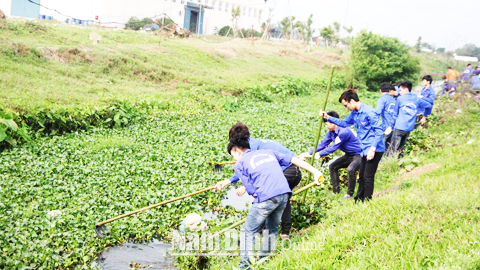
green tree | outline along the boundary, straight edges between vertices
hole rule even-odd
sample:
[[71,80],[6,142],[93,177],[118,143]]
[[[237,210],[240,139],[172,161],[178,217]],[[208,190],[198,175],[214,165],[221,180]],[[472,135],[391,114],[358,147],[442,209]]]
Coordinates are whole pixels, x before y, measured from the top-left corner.
[[310,42],[315,31],[316,30],[311,28],[313,21],[312,19],[313,15],[312,13],[309,17],[305,26],[305,40],[308,42]]
[[441,53],[445,53],[445,48],[441,47],[442,48],[437,48],[437,52]]
[[413,47],[415,48],[417,52],[421,52],[421,48],[422,40],[421,36],[420,36],[417,41],[416,45]]
[[294,15],[290,17],[285,17],[279,24],[279,28],[282,32],[284,36],[285,39],[290,39],[290,33],[294,30],[292,29],[293,23],[293,22],[295,19]]
[[455,51],[458,55],[466,56],[479,57],[480,59],[480,48],[475,46],[475,45],[470,43],[465,45],[461,48],[460,48]]
[[[348,36],[340,40],[345,44],[349,45],[354,41],[354,37],[350,36]],[[343,29],[349,34],[351,34],[353,30],[353,27],[350,27],[348,28],[344,26],[343,25]]]
[[[327,26],[329,27],[324,27],[324,28],[320,30],[320,35],[328,42],[327,44],[332,42],[332,41],[334,37],[334,31],[332,27],[333,26]],[[328,48],[328,45],[327,46]]]
[[149,18],[145,18],[141,20],[140,20],[136,17],[131,17],[127,23],[125,24],[126,28],[132,29],[134,30],[138,30],[143,27],[147,24],[151,24],[154,22]]
[[351,76],[367,86],[368,90],[375,91],[379,90],[379,85],[384,82],[395,82],[404,79],[409,79],[419,72],[419,60],[410,55],[408,47],[396,38],[380,36],[363,30],[355,39],[351,47],[351,67],[350,72],[352,72]]
[[237,8],[232,8],[232,24],[234,32],[233,35],[235,37],[237,37],[238,31],[238,19],[240,16],[240,6],[235,7]]

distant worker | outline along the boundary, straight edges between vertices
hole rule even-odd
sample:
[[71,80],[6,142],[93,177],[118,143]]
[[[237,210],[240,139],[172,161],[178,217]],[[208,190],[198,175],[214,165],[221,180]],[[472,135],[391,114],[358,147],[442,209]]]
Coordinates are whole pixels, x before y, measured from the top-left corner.
[[[420,93],[419,98],[420,98],[429,103],[432,105],[431,108],[427,108],[423,109],[417,108],[417,114],[430,115],[433,108],[435,97],[435,91],[431,85],[432,81],[433,83],[433,78],[429,75],[425,75],[422,79],[423,88]],[[421,120],[417,118],[417,122]],[[426,123],[420,123],[423,125]]]
[[[441,96],[443,96],[444,94],[448,94],[446,95],[451,96],[455,94],[456,92],[457,85],[454,85],[448,82],[450,81],[445,77],[447,76],[443,76],[442,79],[444,80],[444,84],[442,86],[442,91],[440,95]],[[473,84],[473,81],[472,82]]]
[[399,159],[404,156],[404,147],[411,131],[413,131],[415,124],[418,110],[425,110],[425,114],[420,122],[422,125],[426,123],[426,120],[431,111],[432,104],[420,98],[415,94],[411,93],[412,83],[408,80],[399,84],[400,93],[401,95],[397,100],[397,104],[395,110],[395,116],[396,120],[392,137],[391,146],[389,151],[393,151],[389,154],[398,154]]
[[459,76],[460,75],[458,71],[455,70],[450,67],[448,67],[447,70],[447,74],[446,76],[448,81],[449,79],[450,83],[454,83],[453,81],[457,80],[457,79]]
[[378,100],[376,110],[377,114],[382,117],[382,128],[384,133],[383,137],[383,141],[385,145],[385,153],[389,152],[387,150],[391,142],[391,138],[393,129],[395,123],[394,112],[396,105],[396,98],[393,97],[396,93],[395,87],[391,84],[385,82],[380,85],[380,90],[381,96]]
[[468,64],[466,69],[465,69],[460,77],[461,79],[466,81],[469,80],[472,73],[472,69],[471,64]]
[[480,75],[475,75],[477,76],[473,76],[471,80],[471,86],[472,90],[478,92],[480,89]]
[[472,74],[473,76],[480,75],[480,68],[478,65],[477,67],[476,65],[475,70],[473,70]]
[[[329,169],[332,187],[332,194],[327,197],[330,197],[340,193],[339,176],[339,169],[346,168],[348,176],[348,187],[347,194],[340,199],[342,200],[351,199],[354,193],[355,189],[357,173],[359,171],[362,161],[360,154],[362,150],[359,142],[353,131],[349,128],[340,127],[335,124],[323,119],[328,130],[323,140],[318,144],[315,156],[317,158],[328,155],[339,149],[345,153],[345,155],[336,159],[329,165]],[[313,147],[310,151],[298,155],[302,159],[310,157],[313,153]],[[331,117],[339,118],[339,115],[334,110],[327,113]],[[331,142],[333,145],[328,146]]]

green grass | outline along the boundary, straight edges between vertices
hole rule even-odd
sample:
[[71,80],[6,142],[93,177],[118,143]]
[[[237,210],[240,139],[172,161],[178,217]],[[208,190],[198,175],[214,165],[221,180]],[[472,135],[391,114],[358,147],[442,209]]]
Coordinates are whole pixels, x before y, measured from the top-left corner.
[[[399,191],[376,198],[366,204],[338,203],[327,211],[327,219],[302,235],[297,234],[291,238],[293,242],[309,241],[322,244],[323,248],[315,251],[295,251],[279,250],[281,253],[257,269],[441,269],[478,269],[480,265],[480,206],[479,177],[480,173],[479,134],[479,108],[472,103],[470,109],[463,108],[463,115],[447,114],[460,106],[457,102],[438,103],[445,113],[440,115],[446,123],[433,127],[430,131],[433,136],[441,136],[440,142],[444,145],[426,152],[416,154],[422,165],[433,163],[439,164],[440,168],[413,178],[404,179],[399,186]],[[394,169],[395,163],[387,160],[380,168],[376,178],[376,190],[382,190],[399,184],[394,182],[400,168]],[[238,260],[228,261],[218,264],[213,262],[211,269],[228,269],[238,264]],[[471,144],[466,143],[471,139],[476,140]],[[451,136],[443,136],[450,132]]]
[[[9,21],[5,27],[0,27],[0,71],[2,75],[0,79],[0,106],[12,109],[57,106],[63,107],[89,104],[99,106],[109,104],[116,98],[138,100],[148,96],[163,100],[170,98],[172,93],[178,90],[196,91],[209,90],[228,93],[240,91],[247,87],[275,82],[284,77],[298,77],[312,81],[326,73],[321,67],[338,61],[341,57],[334,53],[325,52],[319,49],[307,53],[305,46],[277,44],[258,42],[253,46],[248,41],[236,40],[225,43],[210,43],[197,39],[161,39],[159,36],[129,31],[87,27],[71,27],[60,24],[43,22],[39,23]],[[101,44],[93,45],[89,38],[89,32],[96,32],[102,37]],[[55,58],[43,55],[47,48]]]

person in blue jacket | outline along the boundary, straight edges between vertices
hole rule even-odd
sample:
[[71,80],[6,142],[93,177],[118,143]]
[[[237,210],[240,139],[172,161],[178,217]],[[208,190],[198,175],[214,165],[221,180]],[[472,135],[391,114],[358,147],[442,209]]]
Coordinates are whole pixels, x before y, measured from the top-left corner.
[[396,120],[392,137],[391,152],[387,154],[398,154],[399,158],[403,157],[403,149],[410,133],[414,128],[418,110],[425,110],[425,114],[422,119],[421,123],[425,123],[427,118],[431,111],[432,104],[420,98],[415,93],[411,93],[412,85],[410,81],[406,80],[399,85],[401,96],[397,100],[397,104],[395,110],[395,116]]
[[444,80],[444,84],[442,86],[442,91],[440,95],[440,96],[444,96],[442,95],[446,94],[449,96],[454,95],[456,92],[457,85],[452,85],[448,79],[447,80],[446,76],[443,76],[442,79]]
[[460,77],[461,79],[466,81],[469,80],[472,73],[472,68],[471,64],[468,64],[466,69],[465,69]]
[[[250,269],[250,263],[249,256],[253,256],[254,246],[254,236],[265,223],[266,230],[263,231],[264,241],[261,251],[261,256],[267,256],[271,250],[275,250],[275,241],[281,217],[292,193],[287,180],[284,175],[282,167],[287,166],[292,163],[298,167],[305,169],[313,174],[315,182],[319,186],[323,180],[323,174],[306,162],[299,159],[293,155],[289,154],[284,154],[270,149],[250,150],[250,138],[249,133],[241,131],[234,133],[227,148],[230,155],[237,161],[234,167],[235,172],[242,182],[245,188],[242,194],[246,192],[254,197],[254,200],[242,229],[246,234],[241,234],[240,243],[240,253],[241,257],[239,269]],[[224,185],[220,182],[216,186],[218,190]]]
[[353,89],[349,89],[340,96],[339,100],[351,113],[345,119],[341,119],[329,116],[326,112],[320,111],[321,116],[329,122],[333,123],[341,127],[346,127],[354,125],[356,130],[361,149],[362,162],[360,168],[357,193],[355,197],[355,201],[362,200],[360,201],[371,200],[374,188],[374,182],[376,170],[385,150],[383,139],[383,131],[379,117],[374,108],[365,104],[359,100],[357,93]]
[[476,91],[480,90],[480,75],[475,75],[477,76],[473,76],[471,80],[471,86],[472,90]]
[[[276,141],[259,139],[250,137],[250,132],[246,124],[239,122],[230,128],[229,134],[230,140],[238,134],[248,134],[249,149],[253,151],[263,149],[270,149],[280,153],[289,155],[296,156],[291,150]],[[282,166],[282,169],[291,189],[297,186],[301,180],[301,170],[295,165],[289,163]],[[289,200],[282,216],[281,231],[281,239],[288,239],[291,226],[291,205]],[[231,183],[235,183],[240,179],[236,173],[234,175],[219,183],[223,183],[218,186],[222,188]],[[245,191],[245,187],[243,186],[237,190],[237,194],[243,194]]]
[[393,129],[394,123],[395,125],[394,111],[396,104],[396,100],[393,96],[396,91],[395,87],[389,83],[381,83],[380,88],[381,96],[377,102],[376,113],[381,116],[382,122],[382,129],[384,130],[383,141],[385,145],[386,152],[387,152],[391,142],[391,137]]
[[[340,127],[330,122],[327,122],[324,118],[325,125],[329,131],[326,134],[323,140],[317,146],[315,157],[318,158],[329,155],[339,149],[345,153],[345,155],[336,159],[329,165],[329,169],[332,187],[332,193],[329,197],[340,193],[339,176],[339,168],[347,168],[348,178],[348,187],[347,194],[340,199],[349,199],[353,196],[355,189],[357,173],[361,164],[361,158],[360,154],[361,150],[358,140],[350,128],[346,128]],[[306,152],[299,155],[300,160],[310,157],[313,153],[313,148],[308,152]],[[334,111],[331,111],[326,114],[333,117],[339,118],[339,114]],[[329,146],[328,145],[333,142],[333,144]]]
[[[431,85],[432,81],[433,83],[433,78],[429,75],[427,75],[422,78],[422,83],[424,87],[421,91],[419,98],[420,98],[429,103],[432,105],[430,108],[420,109],[419,107],[417,110],[417,114],[430,115],[434,104],[435,96],[435,91]],[[420,120],[420,124],[424,126],[426,119],[425,117],[420,119],[423,119],[421,120]]]
[[472,74],[473,76],[480,75],[480,67],[478,66],[476,66],[474,70],[473,69]]

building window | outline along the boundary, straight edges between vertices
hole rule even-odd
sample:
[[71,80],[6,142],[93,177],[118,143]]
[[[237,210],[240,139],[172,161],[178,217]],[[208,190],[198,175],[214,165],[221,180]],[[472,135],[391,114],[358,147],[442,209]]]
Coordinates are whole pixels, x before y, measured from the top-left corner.
[[215,9],[216,1],[212,1],[212,9],[214,10]]
[[227,13],[229,10],[229,5],[230,4],[226,3],[225,10]]
[[248,16],[251,16],[251,7],[248,12]]
[[208,2],[210,1],[206,0],[205,1],[205,5],[208,5]]
[[181,4],[185,4],[185,0],[181,0]]
[[243,16],[247,15],[246,14],[246,7],[244,7],[243,10]]
[[222,2],[219,2],[219,9],[221,12],[222,8]]
[[256,13],[257,15],[257,10],[255,8],[254,10],[254,17],[257,17]]
[[261,9],[259,12],[259,17],[261,17],[262,11]]

